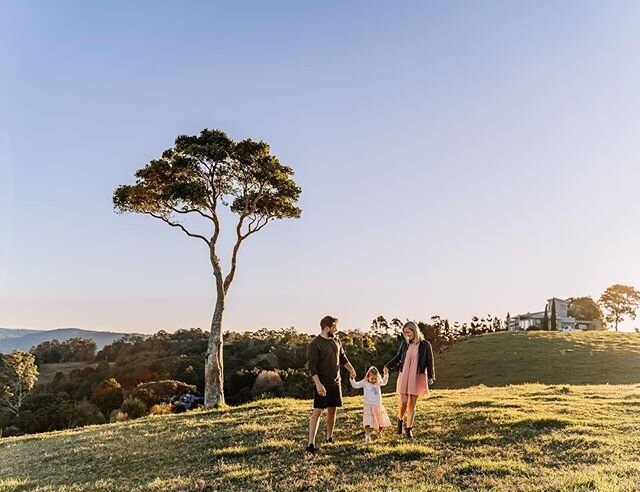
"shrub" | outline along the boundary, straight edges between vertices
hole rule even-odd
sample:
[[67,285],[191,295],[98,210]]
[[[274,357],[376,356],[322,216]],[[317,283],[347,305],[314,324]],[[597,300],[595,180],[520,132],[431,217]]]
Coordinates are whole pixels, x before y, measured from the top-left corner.
[[261,371],[256,378],[252,388],[252,393],[255,395],[263,393],[277,386],[282,385],[282,380],[280,376],[277,372],[273,371]]
[[7,437],[13,437],[23,435],[23,433],[19,427],[12,425],[11,425],[7,427],[0,433],[0,436]]
[[161,404],[156,404],[151,407],[149,413],[151,415],[160,415],[171,414],[172,412],[171,405],[167,403],[159,403]]
[[120,410],[125,413],[126,413],[129,419],[134,419],[142,417],[146,415],[148,411],[145,403],[141,400],[134,397],[130,396],[124,400]]
[[120,410],[121,409],[116,409],[111,412],[109,418],[109,422],[113,423],[118,422],[122,422],[128,420],[128,415]]
[[93,392],[93,400],[103,413],[105,415],[109,415],[112,410],[119,408],[123,401],[122,387],[115,378],[109,378],[96,386]]

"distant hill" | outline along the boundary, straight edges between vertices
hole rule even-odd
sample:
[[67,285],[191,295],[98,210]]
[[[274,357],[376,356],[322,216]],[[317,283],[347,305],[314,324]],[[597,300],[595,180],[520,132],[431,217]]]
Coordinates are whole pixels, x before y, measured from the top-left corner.
[[561,332],[531,331],[527,332],[503,332],[473,337],[455,344],[447,351],[435,357],[437,388],[464,388],[482,384],[491,387],[528,383],[584,385],[589,384],[640,384],[640,333],[631,333],[594,331],[565,333]]
[[43,342],[55,339],[61,342],[71,338],[78,337],[93,339],[96,343],[98,350],[120,338],[127,333],[107,332],[86,330],[75,328],[63,328],[59,329],[42,331],[34,330],[17,330],[0,328],[0,352],[8,353],[15,349],[26,351]]
[[37,333],[42,330],[17,329],[16,329],[0,328],[0,340],[4,340],[4,339],[20,337],[28,334]]

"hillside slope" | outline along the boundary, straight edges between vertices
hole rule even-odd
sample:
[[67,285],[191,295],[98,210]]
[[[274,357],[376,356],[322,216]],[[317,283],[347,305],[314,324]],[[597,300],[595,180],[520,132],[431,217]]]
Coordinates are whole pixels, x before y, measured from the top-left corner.
[[[0,439],[0,491],[189,491],[238,490],[290,492],[307,490],[376,491],[388,490],[435,491],[632,491],[640,481],[640,429],[635,416],[640,405],[640,386],[555,386],[527,385],[497,388],[479,387],[461,390],[434,390],[430,398],[419,401],[415,441],[411,443],[389,432],[372,445],[363,445],[361,427],[361,397],[348,398],[339,413],[335,444],[321,446],[318,456],[303,456],[311,402],[286,399],[263,400],[226,410],[143,418],[135,421],[18,438]],[[383,401],[391,413],[398,401],[394,395],[386,395]]]
[[462,388],[482,384],[489,386],[502,386],[512,384],[537,383],[552,384],[629,384],[640,383],[640,333],[588,332],[562,333],[561,332],[533,332],[497,333],[478,336],[456,344],[444,353],[436,357],[437,388]]

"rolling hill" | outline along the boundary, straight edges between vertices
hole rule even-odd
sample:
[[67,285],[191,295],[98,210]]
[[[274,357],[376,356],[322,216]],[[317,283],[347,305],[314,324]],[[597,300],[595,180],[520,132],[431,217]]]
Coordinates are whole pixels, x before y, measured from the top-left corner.
[[33,347],[45,341],[56,339],[61,342],[68,339],[76,337],[80,337],[93,339],[96,343],[98,350],[123,336],[125,333],[95,331],[75,328],[63,328],[52,330],[41,331],[37,330],[15,330],[2,328],[0,334],[0,352],[7,353],[17,349],[18,350],[28,351]]
[[548,384],[640,384],[640,333],[594,332],[573,332],[569,333],[534,331],[530,332],[503,332],[473,337],[456,344],[448,351],[436,357],[437,388],[463,388],[481,384],[488,386],[503,386],[511,384],[539,383]]
[[[322,445],[316,457],[303,456],[311,401],[287,399],[263,399],[236,407],[176,415],[148,417],[134,421],[24,437],[0,439],[0,491],[204,491],[249,490],[280,491],[335,490],[356,492],[392,490],[431,491],[537,491],[541,492],[616,491],[637,491],[640,480],[640,428],[637,421],[640,398],[638,375],[624,375],[635,367],[640,355],[635,335],[606,333],[503,333],[471,338],[438,357],[437,382],[429,398],[419,399],[416,426],[416,438],[412,443],[387,431],[381,440],[365,446],[361,429],[362,396],[348,397],[339,413],[335,444]],[[399,400],[395,394],[386,394],[383,400],[391,416]],[[599,378],[609,382],[626,378],[626,384],[589,384]],[[533,378],[548,384],[517,384]],[[458,389],[442,389],[448,386],[462,386]],[[567,381],[548,383],[550,379]]]

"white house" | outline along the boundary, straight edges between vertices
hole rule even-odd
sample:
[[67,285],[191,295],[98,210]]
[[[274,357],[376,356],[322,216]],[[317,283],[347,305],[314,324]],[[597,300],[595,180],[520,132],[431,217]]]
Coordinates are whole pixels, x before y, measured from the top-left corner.
[[[557,329],[562,331],[585,330],[602,330],[602,323],[599,321],[594,321],[578,320],[572,317],[568,316],[568,301],[557,298],[552,298],[547,300],[547,313],[550,325],[551,321],[552,305],[555,300]],[[522,314],[509,318],[507,322],[507,327],[508,331],[520,331],[529,329],[533,327],[540,327],[544,316],[544,311]]]

